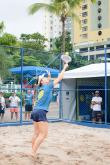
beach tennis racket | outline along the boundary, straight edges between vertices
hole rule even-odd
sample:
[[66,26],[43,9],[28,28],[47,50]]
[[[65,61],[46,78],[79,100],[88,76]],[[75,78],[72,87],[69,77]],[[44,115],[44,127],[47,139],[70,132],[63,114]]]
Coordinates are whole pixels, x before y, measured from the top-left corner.
[[71,57],[68,55],[61,55],[61,59],[63,62],[68,64],[68,63],[72,61]]

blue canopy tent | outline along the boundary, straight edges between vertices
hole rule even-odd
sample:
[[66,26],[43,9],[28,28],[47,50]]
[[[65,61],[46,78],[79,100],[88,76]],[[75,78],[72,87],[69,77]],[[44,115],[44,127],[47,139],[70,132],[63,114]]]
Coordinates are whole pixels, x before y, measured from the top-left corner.
[[[41,74],[46,73],[46,70],[50,71],[52,79],[53,78],[54,78],[58,76],[59,72],[59,70],[46,67],[32,66],[23,66],[22,70],[23,70],[24,77],[28,77],[39,76]],[[9,69],[9,71],[13,74],[21,74],[21,67],[17,67]]]
[[[35,83],[36,79],[35,77],[36,77],[44,73],[47,75],[47,71],[49,71],[51,73],[51,77],[54,78],[58,76],[59,72],[59,70],[46,67],[42,67],[32,66],[23,66],[22,70],[21,71],[21,67],[17,67],[9,69],[9,71],[13,74],[19,74],[23,73],[23,77],[25,78],[29,78],[28,86],[30,84],[31,85]],[[31,81],[30,79],[31,77]]]

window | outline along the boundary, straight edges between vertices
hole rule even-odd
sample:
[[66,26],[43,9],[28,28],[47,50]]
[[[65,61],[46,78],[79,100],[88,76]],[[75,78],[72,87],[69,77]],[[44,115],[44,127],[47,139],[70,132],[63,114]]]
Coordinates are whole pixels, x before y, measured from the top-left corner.
[[96,50],[103,50],[104,49],[104,45],[99,45],[101,46],[96,46]]
[[52,42],[52,38],[50,38],[50,42]]
[[88,27],[86,26],[84,27],[82,27],[82,32],[83,32],[88,30]]
[[50,24],[53,24],[53,20],[52,21],[51,19]]
[[59,35],[61,35],[62,34],[60,30]]
[[98,5],[100,6],[101,5],[101,1],[98,1]]
[[110,58],[110,53],[109,54],[108,52],[107,57]]
[[103,55],[105,54],[99,54],[101,55],[96,55],[96,59],[100,59],[105,56]]
[[80,52],[87,52],[88,50],[88,48],[80,48]]
[[82,20],[82,24],[87,24],[87,19],[83,19],[85,20]]
[[88,56],[83,56],[82,59],[84,60],[88,60]]
[[50,48],[54,47],[52,46],[54,45],[50,44]]
[[86,3],[87,1],[88,0],[83,0],[82,3]]
[[87,5],[83,5],[82,8],[82,10],[85,10],[89,7]]
[[98,13],[101,13],[102,9],[100,8],[98,8]]
[[98,31],[98,34],[99,36],[102,35],[102,31]]
[[83,39],[88,37],[88,34],[82,34],[81,36]]
[[94,47],[90,47],[90,51],[94,51]]
[[90,60],[94,60],[94,55],[90,55]]
[[107,48],[110,48],[110,44],[109,45],[108,43]]
[[51,25],[50,30],[53,30],[53,27]]
[[98,18],[99,22],[102,18],[102,16],[99,15]]
[[98,25],[98,28],[101,28],[102,26],[102,24],[100,22]]
[[86,17],[88,14],[89,13],[86,12],[82,13],[82,17]]

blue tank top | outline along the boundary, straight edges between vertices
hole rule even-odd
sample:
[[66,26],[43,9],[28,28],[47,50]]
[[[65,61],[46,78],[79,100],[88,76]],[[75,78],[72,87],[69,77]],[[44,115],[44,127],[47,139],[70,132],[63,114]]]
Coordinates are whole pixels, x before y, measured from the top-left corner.
[[39,87],[37,96],[36,101],[36,103],[34,109],[37,110],[35,109],[40,109],[48,111],[48,108],[52,98],[53,83],[52,81],[48,84],[46,84],[40,87]]
[[25,97],[25,101],[27,105],[32,105],[33,99],[33,95],[31,94],[26,94]]

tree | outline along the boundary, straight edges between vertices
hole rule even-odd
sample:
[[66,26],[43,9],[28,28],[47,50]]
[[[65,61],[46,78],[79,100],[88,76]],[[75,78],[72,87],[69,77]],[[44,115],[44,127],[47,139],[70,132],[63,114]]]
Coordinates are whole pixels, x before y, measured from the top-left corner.
[[33,49],[42,50],[45,48],[45,43],[47,40],[44,36],[39,33],[34,33],[32,34],[21,34],[20,38],[22,42],[21,41],[21,46],[25,48],[29,48]]
[[[37,61],[36,59],[37,58],[31,55],[25,55],[23,59],[23,66],[40,66],[41,65],[38,59]],[[16,53],[15,55],[11,56],[12,58],[13,63],[14,61],[13,66],[16,67],[21,65],[21,58],[20,54]]]
[[8,70],[13,64],[12,59],[11,61],[10,55],[9,57],[1,46],[0,49],[0,77],[3,81],[3,77],[4,79],[8,74],[9,76],[9,71]]
[[[72,46],[71,39],[70,32],[68,32],[66,31],[65,45],[65,51],[68,52],[72,51]],[[55,47],[57,52],[61,52],[61,47],[63,38],[62,40],[62,36],[59,37],[52,40],[55,40]]]
[[[67,17],[71,17],[78,20],[78,17],[75,12],[76,7],[79,6],[82,1],[83,0],[53,0],[50,4],[42,3],[36,3],[32,4],[29,8],[29,14],[33,14],[35,13],[42,8],[43,8],[50,12],[51,13],[55,14],[56,15],[60,16],[62,24],[62,53],[65,53],[65,22],[67,18]],[[95,2],[97,0],[90,0],[91,2]]]
[[5,27],[3,20],[1,23],[0,21],[0,33],[1,35]]
[[[45,43],[47,40],[44,36],[39,33],[35,33],[31,34],[21,34],[20,38],[21,40],[21,47],[24,47],[25,48],[24,55],[24,61],[23,59],[24,65],[28,65],[43,66],[48,64],[48,60],[50,59],[51,54],[44,50],[45,46]],[[18,63],[16,59],[17,64],[18,66]]]
[[16,46],[15,45],[17,44],[17,40],[16,36],[13,35],[8,33],[4,33],[0,38],[0,45]]

